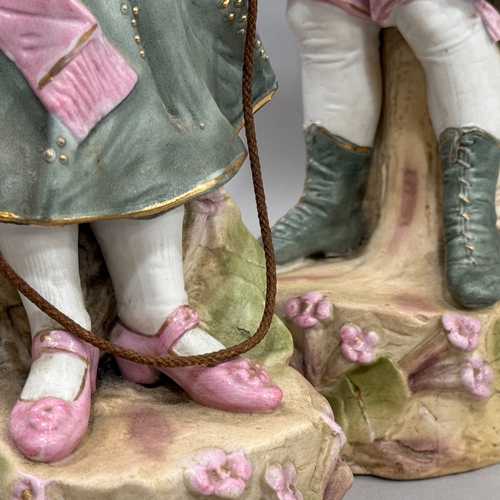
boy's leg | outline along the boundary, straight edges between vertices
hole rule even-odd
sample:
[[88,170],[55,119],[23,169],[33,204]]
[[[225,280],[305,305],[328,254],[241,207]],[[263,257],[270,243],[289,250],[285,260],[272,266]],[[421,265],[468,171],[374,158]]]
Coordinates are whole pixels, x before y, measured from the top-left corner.
[[274,225],[272,233],[277,262],[281,264],[315,253],[342,255],[358,248],[364,233],[361,212],[360,190],[366,179],[381,106],[381,77],[379,47],[379,26],[368,20],[355,18],[336,6],[311,0],[289,0],[288,19],[301,45],[305,135],[308,161],[304,193],[299,203]]
[[497,85],[500,80],[500,53],[496,44],[487,31],[483,21],[476,10],[472,0],[414,0],[410,3],[396,6],[384,25],[396,26],[407,41],[424,68],[427,79],[429,109],[433,126],[437,137],[447,128],[475,127],[486,131],[495,137],[500,137],[500,93]]
[[498,87],[500,76],[500,54],[471,0],[414,0],[410,3],[395,7],[386,24],[397,26],[423,66],[427,79],[429,110],[436,135],[440,140],[440,149],[443,174],[443,218],[445,242],[445,271],[449,291],[458,303],[466,307],[474,308],[490,306],[500,299],[500,239],[496,227],[495,194],[500,162],[500,94]]
[[382,94],[379,42],[380,27],[370,21],[354,17],[336,6],[312,0],[289,0],[287,12],[288,21],[301,46],[304,128],[315,125],[325,128],[328,132],[359,146],[372,147],[379,118]]
[[[125,220],[95,222],[91,224],[105,258],[113,283],[117,300],[118,313],[122,321],[130,328],[145,335],[156,335],[164,324],[168,316],[181,306],[188,303],[184,282],[182,246],[184,207],[182,206],[153,219],[145,220]],[[199,328],[194,328],[182,336],[176,347],[178,354],[198,354],[224,349],[223,345],[211,336]]]

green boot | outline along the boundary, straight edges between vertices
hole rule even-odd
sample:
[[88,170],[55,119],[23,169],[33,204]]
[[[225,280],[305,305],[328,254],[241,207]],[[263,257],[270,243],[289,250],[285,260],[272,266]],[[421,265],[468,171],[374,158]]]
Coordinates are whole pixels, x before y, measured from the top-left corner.
[[312,124],[305,132],[305,138],[308,155],[306,180],[303,194],[298,204],[276,223],[272,230],[272,235],[277,264],[283,264],[316,253],[343,255],[355,249],[360,245],[364,232],[364,228],[361,215],[361,188],[366,179],[372,151],[370,148],[357,146],[337,136],[330,134],[326,129]]
[[471,308],[487,307],[500,300],[500,238],[496,226],[495,195],[500,163],[500,141],[480,129],[446,129],[440,136],[440,150],[443,175],[443,221],[445,245],[445,273],[449,291],[455,300],[464,307]]

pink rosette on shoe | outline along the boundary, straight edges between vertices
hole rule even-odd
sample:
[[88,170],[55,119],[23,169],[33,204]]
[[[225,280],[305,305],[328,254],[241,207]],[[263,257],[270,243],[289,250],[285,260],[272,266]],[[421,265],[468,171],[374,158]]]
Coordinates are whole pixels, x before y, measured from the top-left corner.
[[66,331],[57,331],[39,333],[32,341],[32,356],[34,360],[46,353],[64,353],[76,356],[87,362],[87,368],[80,392],[74,401],[70,402],[52,397],[43,398],[37,401],[25,401],[18,399],[10,415],[9,428],[10,436],[16,448],[28,458],[43,462],[52,462],[64,459],[72,453],[83,437],[87,429],[90,413],[90,406],[91,394],[95,389],[95,384],[99,354],[98,349],[78,339]]
[[[211,367],[198,366],[177,368],[157,368],[174,380],[196,401],[211,407],[233,412],[269,412],[276,409],[282,398],[282,391],[270,378],[266,371],[253,361],[245,358],[236,358]],[[117,345],[153,356],[172,356],[172,349],[185,332],[199,325],[199,317],[197,311],[189,305],[182,305],[170,315],[158,334],[154,336],[146,336],[133,331],[121,323],[117,324],[112,333],[112,339]],[[139,383],[152,383],[155,378],[153,368],[116,358],[119,368],[126,379]]]

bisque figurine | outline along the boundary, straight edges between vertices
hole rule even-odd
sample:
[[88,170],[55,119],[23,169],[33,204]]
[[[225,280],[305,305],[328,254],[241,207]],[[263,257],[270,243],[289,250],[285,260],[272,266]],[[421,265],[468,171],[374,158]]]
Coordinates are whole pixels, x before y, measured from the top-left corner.
[[305,139],[308,157],[306,181],[302,199],[273,227],[273,239],[278,264],[283,264],[317,253],[336,256],[349,254],[359,247],[365,235],[360,194],[367,177],[381,107],[382,89],[379,49],[380,27],[397,27],[410,46],[425,71],[430,115],[435,134],[439,141],[443,183],[443,201],[442,210],[445,244],[445,273],[449,292],[462,307],[473,308],[488,307],[500,299],[500,241],[496,227],[495,192],[500,162],[500,97],[497,83],[500,77],[500,55],[495,42],[500,39],[500,16],[494,7],[484,0],[419,0],[405,1],[365,0],[288,0],[288,19],[301,44],[302,58]]
[[[78,269],[78,223],[89,222],[104,255],[115,290],[119,320],[110,336],[119,345],[157,356],[201,354],[225,347],[200,327],[197,311],[189,305],[184,283],[182,255],[183,204],[222,185],[232,177],[245,158],[245,149],[236,132],[242,120],[240,82],[246,16],[242,9],[239,29],[222,19],[228,14],[214,1],[192,2],[171,1],[33,0],[0,0],[0,112],[4,123],[0,133],[0,250],[15,270],[44,297],[87,330],[93,327],[84,305]],[[32,367],[22,393],[11,412],[9,430],[12,442],[27,458],[47,462],[60,460],[71,454],[87,430],[91,392],[95,390],[98,350],[70,334],[23,297],[32,335]],[[160,370],[179,383],[195,401],[220,409],[241,412],[263,412],[275,410],[283,395],[264,370],[250,360],[239,358],[211,367],[168,368]],[[256,108],[271,95],[277,84],[266,57],[255,61],[253,91]],[[158,378],[158,370],[117,359],[123,377],[136,383],[152,383]]]

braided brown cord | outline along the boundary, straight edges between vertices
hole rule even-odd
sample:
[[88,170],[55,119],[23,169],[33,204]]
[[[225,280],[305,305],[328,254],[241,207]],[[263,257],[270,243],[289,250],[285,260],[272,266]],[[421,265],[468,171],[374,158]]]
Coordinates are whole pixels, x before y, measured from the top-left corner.
[[56,308],[46,300],[24,281],[11,267],[0,252],[0,273],[8,279],[20,292],[40,309],[64,328],[78,337],[105,352],[137,363],[160,367],[181,367],[197,365],[205,366],[218,363],[245,353],[257,345],[267,334],[273,318],[276,292],[276,279],[275,262],[261,173],[253,115],[252,96],[252,80],[253,56],[256,33],[257,7],[257,0],[249,0],[247,30],[244,53],[243,68],[243,113],[258,215],[266,261],[266,281],[267,287],[265,305],[262,320],[255,334],[240,344],[212,353],[192,356],[154,357],[123,348],[107,341],[82,327]]

